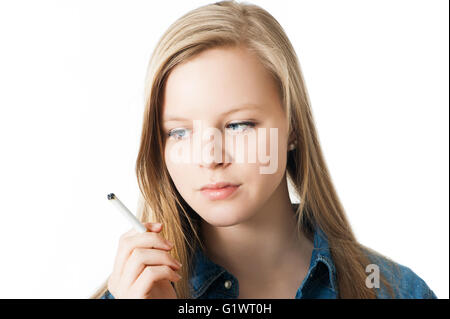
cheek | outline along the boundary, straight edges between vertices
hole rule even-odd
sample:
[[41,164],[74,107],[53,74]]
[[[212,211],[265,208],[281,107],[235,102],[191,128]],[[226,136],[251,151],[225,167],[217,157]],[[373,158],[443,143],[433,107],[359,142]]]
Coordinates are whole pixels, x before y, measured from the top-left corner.
[[[287,154],[287,135],[284,129],[277,125],[273,124],[271,127],[267,127],[260,133],[265,134],[265,139],[258,136],[257,142],[258,146],[258,153],[257,157],[258,161],[260,175],[264,178],[271,179],[283,176],[286,168]],[[260,158],[259,152],[263,152],[263,157]]]
[[258,145],[258,147],[265,147],[267,158],[270,161],[260,162],[257,176],[258,183],[262,186],[263,192],[269,194],[275,190],[281,182],[286,170],[287,152],[287,146],[286,148],[287,139],[286,132],[278,126],[272,126],[277,128],[275,132],[267,128],[266,141],[260,142],[265,145]]
[[[275,133],[267,127],[265,142],[262,138],[257,138],[256,157],[256,163],[252,163],[246,162],[241,164],[237,163],[233,163],[234,168],[233,171],[237,172],[242,182],[247,185],[246,189],[250,199],[261,200],[270,196],[279,185],[283,178],[286,170],[287,152],[287,136],[283,129],[278,128]],[[265,155],[264,158],[259,156],[260,151]],[[247,143],[245,152],[249,146]]]
[[192,166],[188,164],[182,163],[177,163],[172,161],[168,145],[167,147],[166,145],[164,154],[164,158],[167,170],[171,178],[179,193],[183,194],[185,190],[191,187],[190,182],[192,179],[191,174],[192,176]]

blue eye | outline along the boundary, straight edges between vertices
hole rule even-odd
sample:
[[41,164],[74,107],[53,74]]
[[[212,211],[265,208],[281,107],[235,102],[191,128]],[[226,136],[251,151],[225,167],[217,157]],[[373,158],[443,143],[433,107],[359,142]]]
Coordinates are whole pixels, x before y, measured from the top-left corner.
[[[255,127],[256,123],[248,121],[244,121],[246,122],[243,122],[231,123],[227,125],[235,128],[238,127]],[[242,129],[244,130],[238,130],[232,129],[233,132],[242,132],[247,130],[247,128]]]
[[[233,133],[237,132],[237,133],[246,131],[248,127],[255,127],[256,123],[248,121],[244,121],[246,122],[241,122],[231,123],[227,125],[227,129],[230,126]],[[176,129],[170,130],[167,134],[168,137],[172,137],[176,139],[177,140],[181,140],[185,139],[190,136],[186,134],[187,129],[183,129],[179,128],[181,129]],[[243,126],[243,129],[239,129],[242,128]]]
[[174,137],[175,139],[180,140],[185,139],[185,136],[186,135],[177,133],[178,132],[184,132],[187,130],[181,129],[174,129],[170,131],[169,131],[167,135],[170,137]]

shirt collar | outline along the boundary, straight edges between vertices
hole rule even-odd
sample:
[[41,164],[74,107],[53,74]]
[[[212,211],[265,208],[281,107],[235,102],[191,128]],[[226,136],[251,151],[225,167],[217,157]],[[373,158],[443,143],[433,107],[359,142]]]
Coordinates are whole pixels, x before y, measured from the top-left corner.
[[[203,294],[214,281],[227,271],[226,269],[210,260],[203,252],[200,247],[197,247],[192,260],[192,275],[190,279],[190,286],[192,297],[197,298]],[[314,248],[312,252],[309,269],[307,275],[307,279],[315,272],[317,272],[319,263],[325,265],[328,274],[327,279],[328,286],[332,291],[336,292],[336,269],[331,256],[327,237],[321,229],[316,226],[313,239]],[[296,207],[297,204],[292,204]]]
[[316,226],[314,237],[314,247],[311,258],[309,269],[307,276],[311,273],[316,270],[320,262],[327,267],[326,268],[328,274],[328,278],[327,282],[330,288],[333,292],[337,292],[336,268],[331,256],[327,237],[320,227]]
[[214,263],[205,255],[200,247],[196,247],[195,254],[194,253],[192,266],[193,272],[190,278],[190,284],[191,294],[193,298],[197,298],[202,295],[211,284],[226,271],[223,267]]

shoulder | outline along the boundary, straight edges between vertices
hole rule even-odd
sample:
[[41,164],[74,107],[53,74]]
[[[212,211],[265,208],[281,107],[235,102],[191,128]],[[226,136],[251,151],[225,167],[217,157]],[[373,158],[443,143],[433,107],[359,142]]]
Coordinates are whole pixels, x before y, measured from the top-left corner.
[[[372,263],[373,261],[372,267],[368,267],[365,272],[369,275],[372,271],[374,275],[379,269],[379,272],[386,280],[393,290],[394,298],[407,299],[436,299],[437,297],[424,280],[410,268],[394,261],[374,251],[370,251],[368,256]],[[390,295],[388,290],[380,279],[379,287],[373,289],[377,289],[378,298],[392,298]]]

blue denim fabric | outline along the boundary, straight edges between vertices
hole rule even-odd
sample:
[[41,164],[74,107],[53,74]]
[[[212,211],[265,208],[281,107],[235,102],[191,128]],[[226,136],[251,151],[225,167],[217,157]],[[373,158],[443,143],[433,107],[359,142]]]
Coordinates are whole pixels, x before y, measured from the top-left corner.
[[[294,299],[336,299],[338,290],[336,279],[336,269],[331,256],[326,235],[317,227],[314,236],[314,247],[307,274],[297,291]],[[193,260],[193,276],[189,279],[192,298],[205,299],[236,299],[239,294],[239,284],[237,279],[229,272],[206,257],[201,250],[197,248]],[[394,290],[395,298],[408,299],[436,299],[437,297],[422,279],[409,268],[376,255],[367,252],[369,259],[378,266],[380,271],[387,279]],[[379,299],[391,298],[381,281],[380,288],[374,288]],[[114,297],[107,291],[100,299],[113,299]]]
[[[336,299],[338,289],[336,279],[336,269],[331,256],[326,235],[322,232],[320,228],[317,228],[314,237],[314,247],[307,274],[297,291],[294,299]],[[237,279],[224,268],[214,263],[203,254],[201,250],[197,250],[194,260],[194,274],[190,280],[192,287],[191,293],[193,298],[207,299],[220,298],[237,298],[239,294],[239,284]],[[370,260],[375,264],[379,266],[380,272],[386,276],[390,284],[393,286],[395,298],[410,299],[418,299],[437,298],[434,293],[420,277],[409,268],[400,264],[388,261],[387,259],[367,253]],[[371,288],[376,290],[377,297],[382,299],[391,298],[381,281],[380,288]],[[226,285],[227,280],[231,282],[231,285]]]

